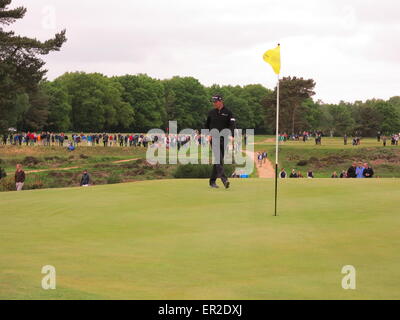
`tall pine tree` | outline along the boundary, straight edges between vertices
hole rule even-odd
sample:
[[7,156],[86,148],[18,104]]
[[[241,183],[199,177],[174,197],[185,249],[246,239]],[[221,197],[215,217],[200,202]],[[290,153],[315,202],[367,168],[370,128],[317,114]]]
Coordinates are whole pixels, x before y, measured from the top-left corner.
[[48,54],[53,51],[59,51],[66,39],[65,30],[57,34],[53,38],[43,42],[33,39],[16,35],[13,31],[5,31],[4,27],[9,26],[17,20],[23,18],[26,12],[26,8],[22,7],[18,7],[13,9],[9,8],[12,0],[0,0],[0,131],[4,131],[11,126],[15,126],[20,119],[27,110],[26,104],[21,105],[17,102],[21,96],[34,96],[37,92],[39,83],[43,78],[47,71],[43,67],[45,63],[39,56]]

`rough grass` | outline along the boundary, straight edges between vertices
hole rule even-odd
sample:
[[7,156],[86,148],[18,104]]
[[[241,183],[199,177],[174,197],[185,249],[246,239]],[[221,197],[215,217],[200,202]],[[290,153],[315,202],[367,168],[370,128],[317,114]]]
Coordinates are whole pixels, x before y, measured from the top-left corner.
[[[0,235],[1,239],[0,268],[0,299],[400,299],[400,240],[399,236],[400,218],[397,202],[400,196],[397,179],[332,180],[328,179],[303,180],[295,179],[280,182],[279,217],[273,217],[273,181],[258,179],[233,180],[231,189],[211,190],[203,180],[169,180],[80,188],[4,193],[0,194]],[[57,291],[43,291],[40,286],[42,278],[41,269],[44,265],[54,265],[57,271]],[[344,291],[341,286],[342,277],[341,270],[344,265],[353,265],[357,271],[357,291]]]

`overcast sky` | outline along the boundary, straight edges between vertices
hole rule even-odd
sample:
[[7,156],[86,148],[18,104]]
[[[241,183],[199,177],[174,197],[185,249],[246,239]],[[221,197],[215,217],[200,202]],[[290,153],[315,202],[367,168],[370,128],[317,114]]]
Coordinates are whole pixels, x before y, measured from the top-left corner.
[[150,76],[161,79],[170,78],[175,75],[196,77],[202,84],[241,85],[259,83],[272,89],[277,81],[271,67],[262,60],[263,53],[281,43],[282,67],[282,76],[296,76],[315,79],[316,83],[316,98],[328,103],[335,103],[340,100],[351,101],[378,98],[386,99],[400,94],[400,2],[395,0],[241,0],[52,0],[36,0],[32,1],[14,0],[11,6],[22,5],[28,8],[27,16],[11,27],[22,35],[32,36],[45,40],[61,29],[67,29],[68,41],[61,51],[45,57],[49,80],[69,71],[101,72],[107,75],[116,75],[146,73]]

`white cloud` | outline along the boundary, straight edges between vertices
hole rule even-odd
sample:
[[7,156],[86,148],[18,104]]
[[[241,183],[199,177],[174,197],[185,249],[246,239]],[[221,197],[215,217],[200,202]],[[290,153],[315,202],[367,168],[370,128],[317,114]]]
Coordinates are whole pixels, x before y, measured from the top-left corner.
[[390,0],[324,0],[299,1],[295,0],[251,0],[247,1],[229,0],[169,0],[130,1],[122,0],[109,1],[99,0],[53,0],[36,0],[27,4],[25,0],[14,0],[13,5],[23,5],[29,9],[26,18],[12,26],[20,33],[45,39],[57,31],[42,27],[48,11],[43,8],[54,7],[56,16],[55,24],[58,29],[66,28],[68,41],[62,51],[46,57],[49,78],[53,78],[67,71],[83,70],[89,72],[100,72],[110,75],[130,73],[145,73],[157,78],[167,78],[175,75],[194,76],[207,86],[213,83],[239,85],[260,83],[271,88],[275,85],[276,80],[268,65],[260,59],[263,53],[280,42],[282,46],[282,76],[294,76],[311,77],[317,82],[316,97],[328,102],[363,100],[374,97],[383,98],[399,95],[400,73],[400,24],[398,18],[400,4]]

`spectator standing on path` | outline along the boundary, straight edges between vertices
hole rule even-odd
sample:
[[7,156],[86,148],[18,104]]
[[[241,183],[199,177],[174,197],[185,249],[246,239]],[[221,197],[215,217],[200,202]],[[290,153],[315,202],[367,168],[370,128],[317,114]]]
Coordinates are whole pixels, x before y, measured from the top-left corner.
[[262,155],[263,157],[263,163],[265,164],[267,160],[268,155],[266,151],[264,151]]
[[352,165],[348,170],[347,173],[347,178],[356,178],[357,176],[356,171],[357,165],[354,161]]
[[104,133],[102,139],[103,139],[103,143],[104,147],[107,147],[108,143],[108,135]]
[[25,181],[25,173],[22,168],[22,166],[21,164],[17,164],[16,167],[15,177],[16,189],[18,191],[22,191],[23,186]]
[[257,157],[259,166],[260,168],[262,165],[263,158],[262,153],[258,153]]

